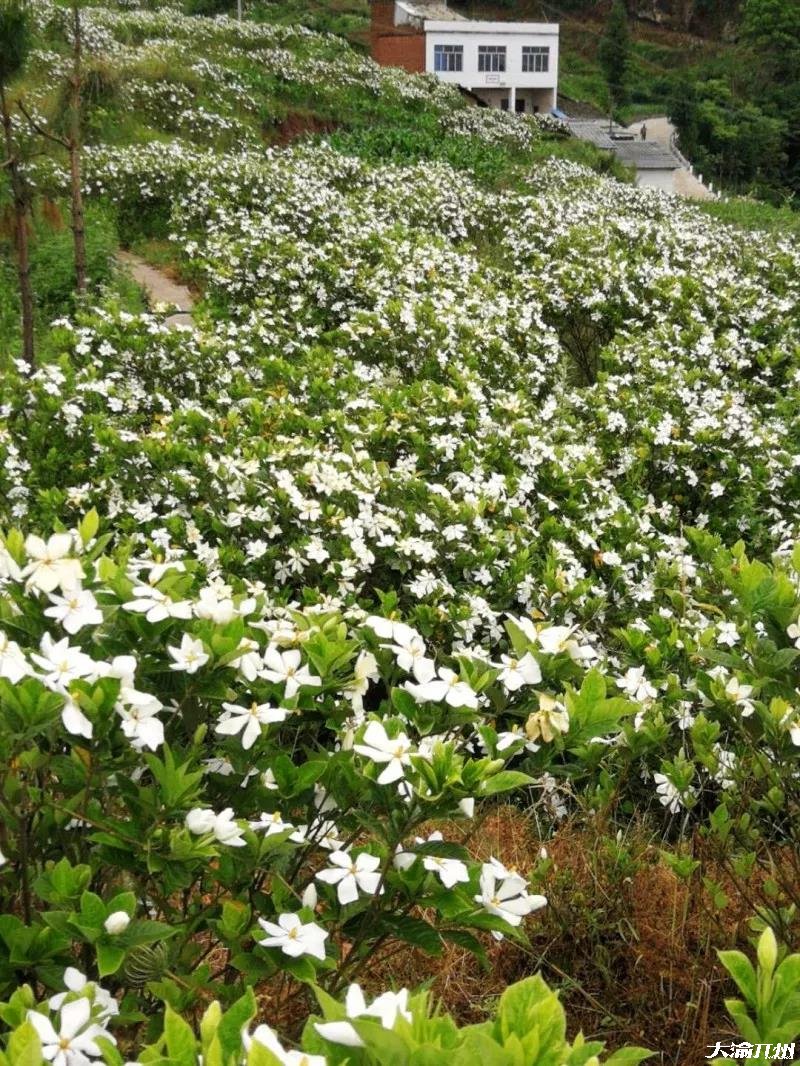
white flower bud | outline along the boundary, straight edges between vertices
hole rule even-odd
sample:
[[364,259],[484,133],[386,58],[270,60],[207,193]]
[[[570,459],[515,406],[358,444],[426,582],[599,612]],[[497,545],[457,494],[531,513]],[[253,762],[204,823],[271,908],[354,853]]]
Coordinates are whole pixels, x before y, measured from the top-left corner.
[[209,809],[193,808],[187,815],[185,821],[186,826],[193,834],[202,835],[212,832],[214,828],[216,820],[216,816],[213,810]]
[[463,815],[468,818],[472,818],[474,815],[475,799],[468,796],[468,798],[462,799],[459,803],[459,808]]
[[125,931],[130,923],[130,917],[125,911],[116,911],[109,915],[104,923],[104,927],[107,933],[111,935],[118,935]]
[[302,906],[313,909],[317,906],[318,896],[315,886],[312,881],[306,888],[302,895]]

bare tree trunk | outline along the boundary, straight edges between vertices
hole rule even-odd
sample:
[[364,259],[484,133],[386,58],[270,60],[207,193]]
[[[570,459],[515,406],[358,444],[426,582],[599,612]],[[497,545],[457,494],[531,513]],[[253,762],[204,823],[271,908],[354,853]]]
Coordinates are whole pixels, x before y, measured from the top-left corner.
[[34,305],[30,274],[27,222],[27,203],[24,184],[19,168],[19,163],[13,136],[11,118],[3,85],[0,82],[0,106],[6,151],[14,204],[16,249],[21,310],[23,357],[32,368],[35,364],[34,335]]
[[84,208],[81,184],[81,97],[82,71],[82,35],[79,6],[76,2],[73,6],[73,69],[71,79],[69,152],[71,184],[71,212],[74,247],[76,288],[79,295],[83,295],[87,288]]

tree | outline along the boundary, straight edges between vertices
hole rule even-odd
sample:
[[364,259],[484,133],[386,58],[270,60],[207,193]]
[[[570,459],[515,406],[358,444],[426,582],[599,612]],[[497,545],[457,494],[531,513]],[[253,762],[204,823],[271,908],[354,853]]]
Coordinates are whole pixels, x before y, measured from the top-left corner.
[[40,136],[65,148],[68,154],[70,171],[71,220],[74,250],[75,286],[78,294],[85,294],[87,287],[87,278],[85,232],[85,217],[83,201],[81,155],[82,151],[81,118],[83,75],[83,39],[81,19],[81,8],[79,0],[74,0],[70,5],[70,16],[72,36],[72,68],[66,84],[66,94],[64,110],[66,121],[66,136],[62,135],[36,121],[20,100],[19,105],[29,124]]
[[612,111],[624,105],[628,99],[628,80],[630,65],[630,39],[627,12],[624,0],[614,0],[603,37],[599,45],[598,58],[606,79]]
[[84,210],[81,183],[81,94],[83,74],[82,67],[82,33],[80,4],[75,0],[71,6],[73,41],[73,65],[69,83],[69,125],[68,148],[70,163],[71,187],[71,213],[75,255],[76,290],[80,295],[86,292],[86,262]]
[[20,159],[7,92],[10,83],[24,67],[31,44],[31,29],[28,13],[21,0],[0,0],[0,117],[2,121],[6,159],[1,164],[9,173],[14,208],[15,240],[21,307],[23,356],[30,365],[34,366],[34,305],[30,274],[27,221],[29,197],[20,165]]

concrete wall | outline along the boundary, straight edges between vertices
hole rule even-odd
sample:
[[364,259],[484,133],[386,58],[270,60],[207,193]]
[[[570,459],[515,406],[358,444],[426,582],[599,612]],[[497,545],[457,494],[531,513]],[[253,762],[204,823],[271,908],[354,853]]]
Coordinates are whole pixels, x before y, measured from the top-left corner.
[[636,172],[636,183],[639,187],[658,189],[662,191],[671,193],[675,192],[675,177],[676,171],[673,169],[643,169]]
[[[481,22],[450,22],[426,21],[426,70],[434,72],[434,49],[437,44],[461,45],[464,50],[462,72],[451,71],[435,72],[442,80],[461,85],[480,94],[482,89],[491,90],[495,88],[546,89],[551,90],[551,101],[547,106],[553,106],[557,89],[559,50],[558,26],[551,24]],[[497,45],[506,47],[506,71],[490,73],[478,71],[478,45]],[[549,47],[549,71],[541,73],[522,71],[522,46]]]
[[[515,89],[516,100],[525,99],[525,114],[534,114],[534,104],[540,113],[545,114],[556,104],[555,89]],[[491,107],[500,109],[503,99],[510,100],[510,88],[488,88],[477,87],[471,90]]]

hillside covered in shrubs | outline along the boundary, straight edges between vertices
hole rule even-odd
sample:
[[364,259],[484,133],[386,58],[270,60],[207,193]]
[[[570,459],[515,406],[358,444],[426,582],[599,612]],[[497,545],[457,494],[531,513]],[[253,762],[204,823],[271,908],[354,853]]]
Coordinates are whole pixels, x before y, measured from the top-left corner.
[[[0,339],[0,1064],[236,1064],[630,1066],[643,1059],[689,1066],[717,1041],[763,1042],[762,1063],[800,1034],[798,987],[800,656],[800,255],[791,239],[732,229],[674,198],[638,189],[555,121],[477,109],[435,79],[377,67],[338,37],[292,26],[187,16],[176,8],[82,8],[81,159],[87,242],[87,293],[75,296],[63,91],[75,66],[69,10],[34,0],[31,53],[6,90],[24,185],[35,304],[35,357],[23,359],[11,225],[3,229]],[[194,323],[171,328],[114,261],[124,246],[192,286]]]

